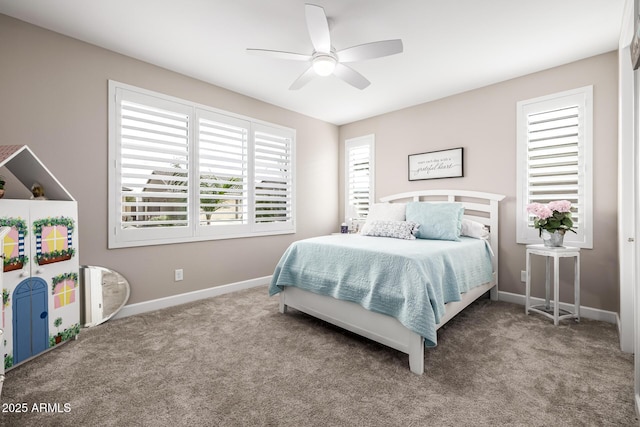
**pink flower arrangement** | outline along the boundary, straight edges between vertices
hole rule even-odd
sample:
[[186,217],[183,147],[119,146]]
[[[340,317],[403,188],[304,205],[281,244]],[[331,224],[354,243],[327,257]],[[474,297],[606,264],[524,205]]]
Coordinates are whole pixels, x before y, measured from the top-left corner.
[[540,234],[545,230],[552,233],[556,231],[563,235],[566,231],[571,231],[575,233],[573,229],[573,222],[571,216],[571,203],[566,200],[561,200],[557,201],[552,201],[545,205],[540,203],[532,203],[527,206],[527,212],[535,216],[534,222],[534,226],[540,230]]

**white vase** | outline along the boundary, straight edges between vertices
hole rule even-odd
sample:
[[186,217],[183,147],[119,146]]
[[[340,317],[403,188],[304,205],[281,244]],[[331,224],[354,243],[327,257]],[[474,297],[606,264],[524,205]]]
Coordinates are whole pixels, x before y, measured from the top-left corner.
[[557,230],[552,233],[546,230],[542,230],[541,235],[543,240],[544,246],[549,247],[563,247],[564,232],[562,232]]

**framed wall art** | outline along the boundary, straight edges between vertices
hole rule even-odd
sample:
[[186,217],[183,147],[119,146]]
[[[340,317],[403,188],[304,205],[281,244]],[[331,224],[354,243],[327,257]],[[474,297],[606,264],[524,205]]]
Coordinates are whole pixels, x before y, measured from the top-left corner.
[[408,155],[408,177],[409,181],[444,178],[463,177],[463,147],[458,148]]

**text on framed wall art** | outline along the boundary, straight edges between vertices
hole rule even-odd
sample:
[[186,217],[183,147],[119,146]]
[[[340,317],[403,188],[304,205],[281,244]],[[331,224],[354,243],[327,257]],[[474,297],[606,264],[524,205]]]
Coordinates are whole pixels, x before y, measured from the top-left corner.
[[463,147],[458,148],[408,155],[408,177],[409,181],[430,179],[458,177],[463,177]]

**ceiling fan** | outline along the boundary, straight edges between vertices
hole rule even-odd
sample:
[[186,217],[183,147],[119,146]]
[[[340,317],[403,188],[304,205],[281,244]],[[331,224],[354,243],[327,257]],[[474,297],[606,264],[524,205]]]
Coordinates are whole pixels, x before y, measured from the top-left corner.
[[314,50],[311,55],[272,50],[247,48],[248,53],[267,56],[275,58],[310,62],[310,67],[292,83],[289,89],[294,90],[300,89],[316,76],[322,76],[335,75],[351,85],[361,90],[370,85],[369,81],[359,73],[345,64],[397,54],[403,51],[402,40],[398,39],[379,41],[354,46],[336,52],[332,46],[328,22],[324,9],[320,6],[306,3],[305,8],[306,21],[310,37]]

